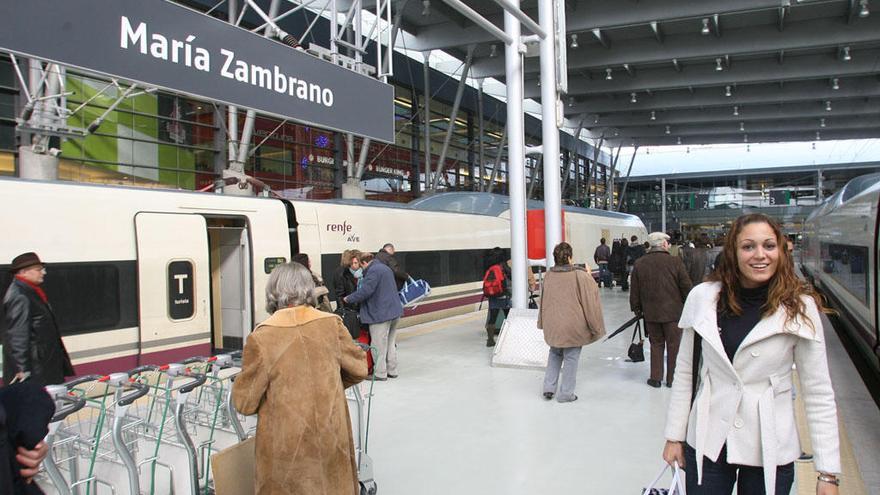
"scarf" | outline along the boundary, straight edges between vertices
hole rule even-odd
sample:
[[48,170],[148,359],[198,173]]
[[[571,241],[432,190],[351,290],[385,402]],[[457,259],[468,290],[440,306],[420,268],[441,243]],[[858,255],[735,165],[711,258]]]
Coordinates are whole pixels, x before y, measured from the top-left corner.
[[21,282],[25,284],[35,291],[35,292],[45,304],[48,304],[48,300],[47,296],[43,290],[37,285],[17,275],[14,277]]

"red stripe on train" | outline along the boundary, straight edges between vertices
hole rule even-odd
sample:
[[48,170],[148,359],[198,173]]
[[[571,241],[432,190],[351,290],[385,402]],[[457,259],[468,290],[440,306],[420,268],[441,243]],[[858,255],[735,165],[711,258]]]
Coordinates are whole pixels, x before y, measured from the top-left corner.
[[126,371],[141,365],[150,364],[162,365],[178,361],[195,356],[209,356],[211,352],[211,347],[210,343],[206,343],[150,353],[114,358],[79,364],[74,367],[77,376],[92,374],[107,374],[115,372]]
[[468,304],[472,304],[479,303],[482,297],[482,294],[476,294],[468,296],[430,303],[420,304],[417,305],[413,308],[405,308],[403,316],[406,317],[444,310]]

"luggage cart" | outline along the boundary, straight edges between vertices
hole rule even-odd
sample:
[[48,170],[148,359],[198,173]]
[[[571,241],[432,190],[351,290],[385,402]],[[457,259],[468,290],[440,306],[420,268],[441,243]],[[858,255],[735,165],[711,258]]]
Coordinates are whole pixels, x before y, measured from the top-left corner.
[[[377,495],[377,484],[373,475],[373,462],[368,453],[369,428],[374,379],[369,382],[369,389],[363,382],[348,388],[345,392],[349,407],[353,431],[353,437],[355,444],[356,463],[360,488],[360,495]],[[362,344],[357,344],[366,351],[371,352],[372,347]]]

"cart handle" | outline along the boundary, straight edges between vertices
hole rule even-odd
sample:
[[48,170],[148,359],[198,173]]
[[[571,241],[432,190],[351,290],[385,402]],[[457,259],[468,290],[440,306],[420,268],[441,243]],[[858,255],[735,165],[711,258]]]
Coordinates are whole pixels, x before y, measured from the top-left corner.
[[208,358],[201,356],[192,356],[194,357],[187,358],[181,361],[178,362],[181,364],[190,364],[202,362],[206,362]]
[[133,368],[126,373],[130,376],[129,377],[145,372],[151,371],[155,371],[159,370],[159,366],[155,365],[144,365]]
[[124,406],[128,406],[136,400],[144,396],[149,392],[149,388],[147,385],[137,382],[132,382],[128,384],[134,390],[121,398],[118,402],[119,405]]
[[103,375],[95,374],[85,375],[64,383],[64,386],[69,390],[77,386],[78,385],[92,381],[96,381],[101,379]]
[[60,422],[70,415],[78,411],[84,407],[87,402],[83,399],[78,397],[62,396],[55,397],[57,401],[66,403],[66,405],[57,410],[50,420],[50,423]]
[[186,384],[179,389],[179,393],[188,393],[199,387],[205,383],[208,377],[204,374],[188,374],[184,376],[189,378],[193,378],[194,380]]

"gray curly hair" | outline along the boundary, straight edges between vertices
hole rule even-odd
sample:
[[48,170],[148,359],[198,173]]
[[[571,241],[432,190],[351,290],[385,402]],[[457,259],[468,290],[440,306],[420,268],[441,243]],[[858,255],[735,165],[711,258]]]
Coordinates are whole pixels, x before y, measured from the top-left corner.
[[290,262],[278,266],[271,272],[266,288],[266,308],[269,313],[273,313],[278,310],[293,306],[306,305],[315,305],[313,294],[315,285],[310,271],[300,263]]

